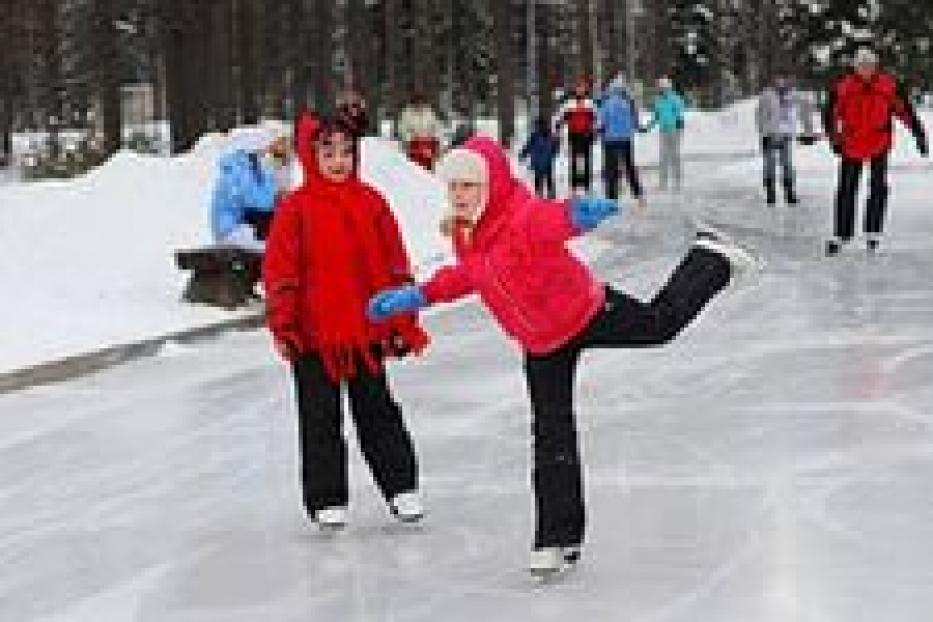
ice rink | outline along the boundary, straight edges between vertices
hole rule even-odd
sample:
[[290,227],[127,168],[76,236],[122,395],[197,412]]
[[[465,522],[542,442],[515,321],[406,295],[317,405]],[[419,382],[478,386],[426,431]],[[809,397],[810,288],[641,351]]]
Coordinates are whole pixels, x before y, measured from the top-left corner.
[[581,565],[554,585],[536,585],[525,572],[531,536],[529,418],[519,357],[476,304],[442,310],[428,319],[435,343],[427,357],[394,367],[394,383],[419,449],[428,519],[417,529],[396,526],[377,496],[358,455],[352,451],[352,524],[335,538],[320,535],[302,519],[297,491],[295,423],[289,379],[263,334],[232,335],[207,345],[169,347],[159,355],[68,383],[0,396],[0,618],[5,622],[238,622],[555,620],[657,622],[927,622],[933,610],[933,212],[933,177],[923,165],[894,166],[889,245],[881,256],[868,258],[860,244],[833,261],[819,256],[830,213],[832,173],[803,167],[800,208],[767,210],[758,197],[757,161],[718,176],[699,163],[690,168],[691,190],[682,198],[654,196],[647,216],[624,217],[596,233],[608,246],[595,265],[602,278],[645,297],[654,292],[686,248],[689,213],[727,223],[769,261],[760,287],[718,299],[676,343],[662,350],[588,353],[581,368],[577,406],[589,502],[589,536]]

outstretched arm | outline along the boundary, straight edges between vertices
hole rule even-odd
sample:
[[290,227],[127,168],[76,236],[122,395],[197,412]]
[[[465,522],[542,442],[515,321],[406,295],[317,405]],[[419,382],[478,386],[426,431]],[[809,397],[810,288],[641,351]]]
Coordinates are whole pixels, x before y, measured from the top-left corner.
[[923,124],[912,103],[906,88],[904,85],[900,85],[894,104],[894,110],[895,114],[913,135],[916,141],[918,149],[925,158],[928,154],[928,146],[926,133]]
[[565,201],[540,200],[528,211],[526,225],[532,238],[543,243],[563,243],[579,235],[593,230],[603,221],[619,211],[618,203],[613,200],[590,196],[584,196]]
[[394,316],[414,312],[437,303],[450,302],[474,293],[475,288],[465,268],[458,264],[441,268],[424,285],[412,285],[384,290],[373,297],[368,304],[368,317],[374,321],[385,321]]

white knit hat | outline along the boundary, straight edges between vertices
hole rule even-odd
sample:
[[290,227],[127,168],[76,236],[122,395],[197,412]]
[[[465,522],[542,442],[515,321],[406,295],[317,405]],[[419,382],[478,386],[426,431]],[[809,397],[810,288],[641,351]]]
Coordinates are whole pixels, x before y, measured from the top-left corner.
[[854,66],[877,65],[879,62],[878,54],[872,49],[868,47],[859,47],[854,55],[853,64]]
[[[468,225],[471,230],[487,207],[489,196],[489,174],[486,162],[480,154],[465,148],[455,148],[448,151],[441,159],[436,169],[438,177],[448,184],[456,181],[478,183],[482,189],[482,204],[478,213],[473,216],[473,223]],[[441,230],[444,235],[451,236],[457,225],[458,218],[454,211],[453,204],[441,222]]]
[[441,159],[437,166],[437,175],[447,183],[455,181],[462,181],[471,182],[483,185],[488,185],[489,181],[488,169],[485,161],[481,155],[471,150],[464,148],[454,148],[446,153]]

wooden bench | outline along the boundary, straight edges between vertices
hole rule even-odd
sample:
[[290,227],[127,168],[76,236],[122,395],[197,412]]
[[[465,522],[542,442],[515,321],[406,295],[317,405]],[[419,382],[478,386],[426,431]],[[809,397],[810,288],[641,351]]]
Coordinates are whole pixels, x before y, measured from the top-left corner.
[[262,253],[233,247],[219,246],[210,246],[201,248],[176,251],[175,256],[176,266],[183,271],[190,271],[191,275],[182,296],[183,300],[190,303],[211,305],[231,310],[247,305],[258,298],[255,287],[261,277]]

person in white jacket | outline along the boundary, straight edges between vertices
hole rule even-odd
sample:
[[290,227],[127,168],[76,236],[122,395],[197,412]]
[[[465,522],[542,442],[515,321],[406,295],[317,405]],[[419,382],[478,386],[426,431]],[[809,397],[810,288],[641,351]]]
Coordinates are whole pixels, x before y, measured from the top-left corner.
[[421,93],[415,93],[410,103],[402,110],[398,125],[398,134],[410,159],[428,170],[432,170],[440,151],[440,138],[443,128],[442,123],[440,119],[426,97]]
[[776,182],[779,162],[783,175],[782,180],[787,204],[793,205],[798,203],[795,187],[795,172],[793,164],[793,148],[799,126],[803,126],[805,136],[812,136],[813,132],[810,105],[793,86],[790,72],[778,70],[771,85],[760,94],[756,115],[756,121],[760,137],[764,162],[764,184],[768,206],[777,202]]

